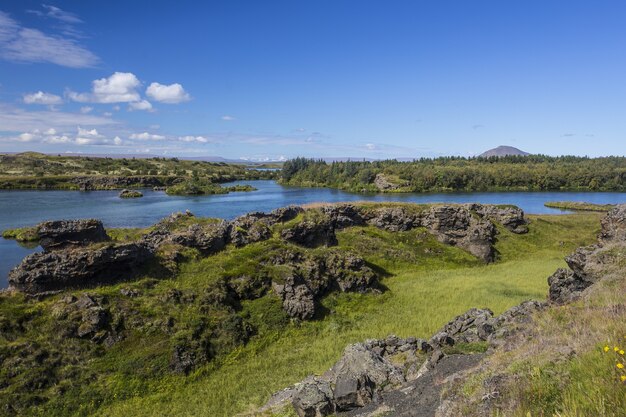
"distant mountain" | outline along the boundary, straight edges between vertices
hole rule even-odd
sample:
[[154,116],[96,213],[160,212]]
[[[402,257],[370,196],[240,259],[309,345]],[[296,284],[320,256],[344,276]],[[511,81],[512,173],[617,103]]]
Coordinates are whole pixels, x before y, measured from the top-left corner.
[[526,156],[530,154],[517,148],[509,146],[499,146],[489,150],[479,155],[479,157],[491,157],[495,156],[499,157],[504,156]]

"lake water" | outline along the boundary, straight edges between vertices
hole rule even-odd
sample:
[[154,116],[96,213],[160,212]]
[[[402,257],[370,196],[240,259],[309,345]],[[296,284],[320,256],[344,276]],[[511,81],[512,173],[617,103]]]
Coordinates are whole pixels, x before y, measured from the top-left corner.
[[[230,219],[252,211],[268,211],[292,204],[303,204],[317,202],[380,201],[392,201],[426,203],[438,202],[457,203],[475,202],[489,204],[513,204],[532,214],[563,213],[559,210],[546,208],[543,204],[548,201],[583,201],[602,204],[626,203],[626,193],[580,192],[507,192],[473,193],[399,194],[357,194],[322,188],[283,187],[271,180],[235,182],[254,185],[259,190],[252,192],[241,192],[222,195],[184,197],[167,195],[163,192],[143,190],[144,197],[136,199],[120,199],[117,191],[93,191],[89,192],[67,191],[0,191],[0,230],[33,225],[45,220],[95,218],[102,220],[106,227],[147,227],[173,212],[189,210],[198,216]],[[21,261],[23,257],[37,249],[22,248],[15,242],[0,238],[0,288],[6,287],[6,278],[10,269]]]

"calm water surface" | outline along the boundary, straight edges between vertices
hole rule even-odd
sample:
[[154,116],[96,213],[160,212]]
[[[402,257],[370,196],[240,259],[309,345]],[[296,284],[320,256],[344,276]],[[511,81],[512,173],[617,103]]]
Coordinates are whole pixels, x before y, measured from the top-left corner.
[[[292,204],[303,204],[315,202],[367,201],[392,201],[425,203],[440,202],[456,203],[475,202],[489,204],[514,204],[531,214],[563,213],[559,210],[546,208],[542,205],[548,201],[582,201],[604,204],[626,203],[626,193],[572,192],[503,192],[481,193],[399,194],[354,194],[341,191],[321,188],[284,187],[272,181],[248,181],[244,183],[254,185],[259,191],[234,193],[222,195],[185,197],[167,195],[163,192],[143,190],[144,197],[137,199],[120,199],[117,191],[96,191],[88,192],[66,191],[0,191],[0,230],[33,225],[45,220],[88,218],[101,219],[106,227],[147,227],[173,212],[189,209],[197,216],[216,217],[230,219],[251,211],[270,211],[276,208]],[[0,239],[0,288],[5,287],[8,271],[26,255],[36,250],[20,247],[16,242]]]

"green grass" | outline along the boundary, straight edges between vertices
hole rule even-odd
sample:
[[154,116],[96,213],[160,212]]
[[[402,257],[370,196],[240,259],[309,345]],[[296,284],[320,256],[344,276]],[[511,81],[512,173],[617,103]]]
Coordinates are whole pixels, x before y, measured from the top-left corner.
[[[388,335],[428,337],[448,320],[472,307],[489,307],[497,314],[522,301],[529,299],[544,299],[547,291],[546,279],[556,268],[564,266],[563,257],[576,247],[593,242],[599,227],[599,215],[531,216],[530,232],[526,235],[515,235],[502,229],[497,246],[501,258],[496,264],[482,265],[460,250],[441,245],[419,230],[394,234],[367,228],[349,229],[338,234],[340,245],[358,251],[372,264],[384,269],[390,275],[382,281],[387,290],[381,294],[332,294],[322,301],[327,313],[323,319],[310,322],[289,322],[280,308],[280,301],[272,295],[244,303],[242,314],[251,317],[258,326],[257,333],[247,345],[236,348],[228,355],[200,369],[187,378],[166,377],[160,381],[159,390],[103,405],[97,413],[104,416],[149,415],[197,415],[230,416],[259,407],[274,392],[302,379],[311,373],[322,373],[336,361],[347,344],[366,339],[384,337]],[[213,268],[251,268],[246,259],[264,254],[272,242],[245,247],[242,252],[230,250],[216,256],[185,266],[176,282],[162,283],[181,288],[191,288],[219,276]]]
[[2,231],[2,237],[6,239],[12,239],[16,240],[20,242],[35,242],[39,240],[38,228],[36,227],[28,227],[9,229]]
[[582,211],[608,212],[616,206],[612,204],[598,204],[582,202],[558,201],[560,202],[547,202],[543,204],[547,207],[565,210]]

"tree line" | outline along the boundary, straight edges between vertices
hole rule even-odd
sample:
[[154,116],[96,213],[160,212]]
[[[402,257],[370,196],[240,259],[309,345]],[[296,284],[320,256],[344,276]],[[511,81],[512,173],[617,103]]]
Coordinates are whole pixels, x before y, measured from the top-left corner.
[[[553,157],[544,155],[528,155],[530,156],[480,157],[470,158],[458,157],[422,158],[407,162],[394,160],[374,161],[352,161],[327,163],[326,161],[299,157],[285,162],[280,177],[281,183],[291,185],[328,187],[360,192],[380,191],[384,187],[386,191],[405,192],[481,191],[516,190],[582,190],[605,191],[626,191],[626,157],[604,157],[596,158],[572,156]],[[385,187],[380,185],[382,180],[391,186]]]

